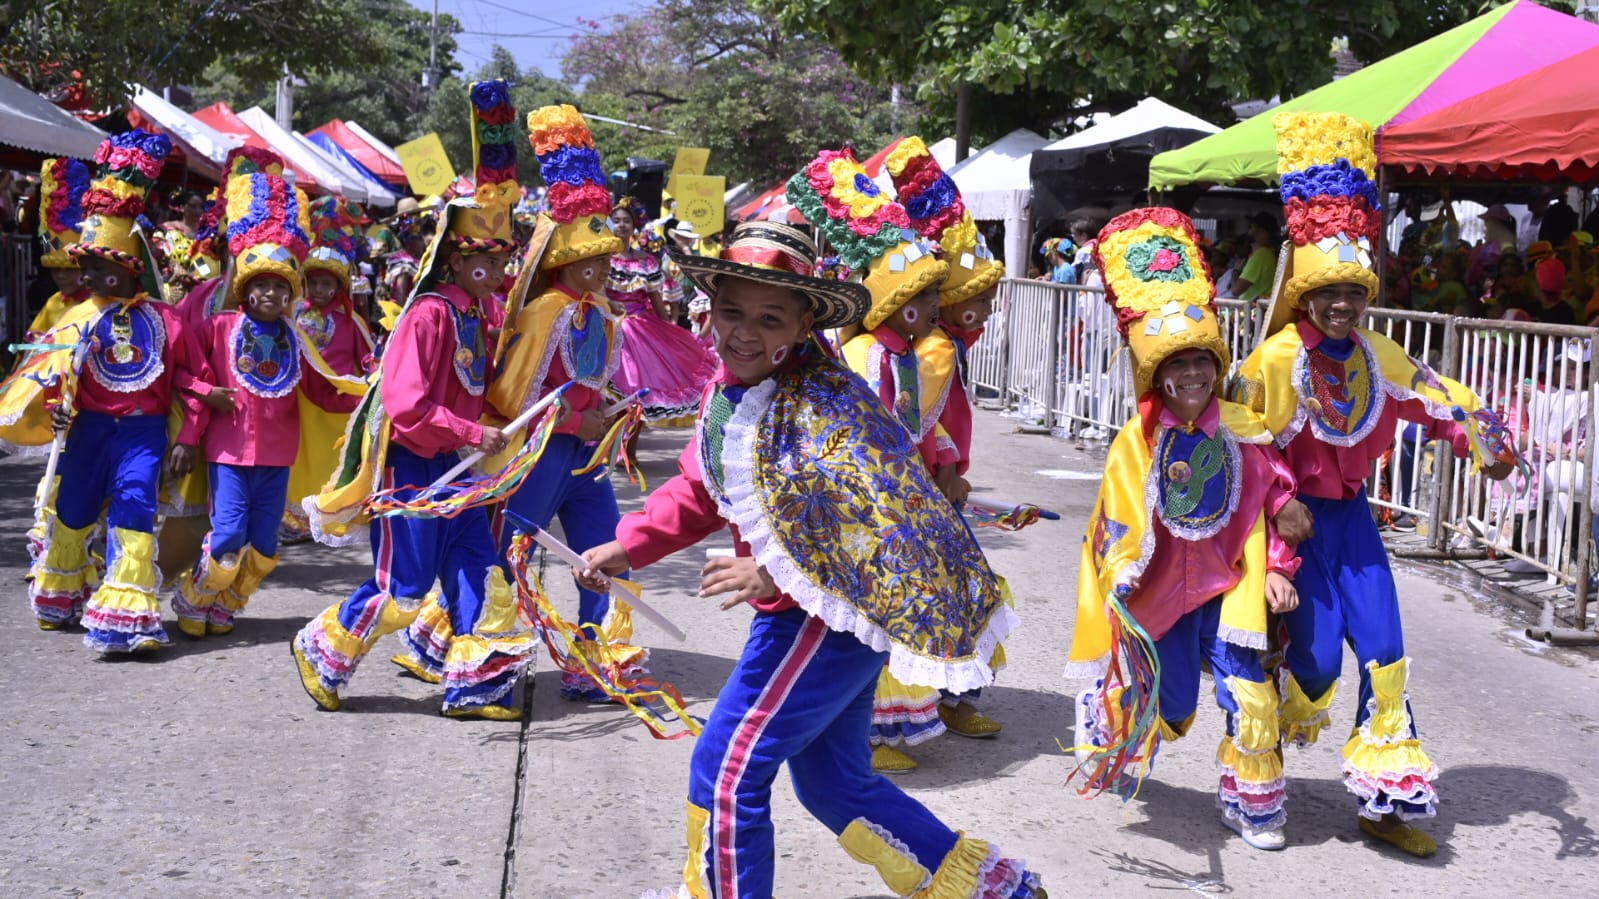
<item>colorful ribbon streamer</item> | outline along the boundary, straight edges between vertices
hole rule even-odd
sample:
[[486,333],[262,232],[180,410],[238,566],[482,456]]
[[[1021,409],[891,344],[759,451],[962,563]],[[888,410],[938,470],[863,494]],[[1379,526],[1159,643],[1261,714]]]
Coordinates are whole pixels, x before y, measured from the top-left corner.
[[[701,733],[702,723],[686,712],[681,694],[669,682],[657,681],[645,673],[626,670],[612,658],[603,641],[592,640],[579,625],[564,620],[550,602],[536,576],[529,580],[529,559],[534,543],[531,537],[519,533],[512,540],[508,555],[509,567],[513,575],[521,613],[529,619],[546,647],[553,662],[562,672],[587,678],[641,721],[655,739],[672,740]],[[681,724],[682,730],[668,733],[672,718]],[[661,715],[652,706],[657,703],[664,706],[669,714]]]
[[1053,520],[1059,517],[1035,505],[1023,503],[1009,508],[1004,508],[971,502],[967,503],[969,517],[977,527],[990,527],[1005,531],[1018,531],[1041,520]]
[[484,477],[472,477],[435,487],[405,486],[376,491],[364,504],[370,516],[392,516],[453,518],[468,510],[502,501],[520,486],[544,452],[554,431],[560,413],[553,409],[545,414],[526,443],[498,473]]
[[[1100,719],[1111,723],[1106,745],[1075,746],[1066,751],[1086,751],[1088,758],[1073,769],[1066,782],[1081,773],[1086,778],[1078,793],[1088,798],[1109,791],[1117,793],[1126,801],[1134,797],[1149,772],[1159,743],[1160,727],[1158,700],[1161,672],[1155,642],[1123,604],[1132,591],[1128,586],[1118,586],[1107,599],[1106,608],[1110,620],[1112,641],[1110,657],[1100,694]],[[1123,688],[1113,696],[1113,687]]]

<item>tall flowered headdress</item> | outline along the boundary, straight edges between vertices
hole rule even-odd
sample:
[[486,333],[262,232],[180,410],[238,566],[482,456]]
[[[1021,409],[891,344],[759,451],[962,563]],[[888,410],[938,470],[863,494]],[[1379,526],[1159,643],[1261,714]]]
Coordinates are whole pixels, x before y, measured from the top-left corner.
[[227,194],[227,234],[229,250],[234,259],[234,273],[230,287],[235,296],[242,297],[249,281],[263,275],[276,275],[288,281],[294,294],[299,295],[303,289],[302,264],[310,247],[308,205],[303,193],[279,176],[258,171],[229,179]]
[[1209,268],[1189,218],[1172,208],[1152,207],[1129,211],[1112,219],[1100,232],[1094,251],[1105,282],[1105,297],[1115,311],[1119,330],[1132,354],[1135,395],[1141,399],[1152,389],[1154,373],[1168,356],[1192,348],[1206,348],[1216,356],[1220,373],[1225,374],[1230,364],[1230,352],[1220,333],[1214,301],[1215,292]]
[[1284,112],[1272,119],[1277,135],[1278,166],[1289,241],[1283,246],[1268,324],[1261,337],[1269,336],[1291,322],[1302,296],[1313,289],[1337,283],[1360,283],[1374,298],[1379,284],[1372,265],[1381,226],[1381,206],[1372,174],[1376,166],[1372,130],[1369,124],[1341,113]]
[[529,114],[527,121],[530,142],[539,160],[541,175],[547,186],[548,215],[555,226],[539,262],[539,269],[554,269],[586,258],[622,252],[621,242],[609,229],[607,219],[613,208],[600,158],[585,120],[575,107],[568,105],[544,107]]
[[97,172],[83,198],[84,219],[78,242],[68,246],[66,252],[73,257],[92,255],[117,263],[138,274],[147,271],[146,258],[153,262],[143,229],[136,222],[144,213],[147,194],[158,176],[171,147],[168,137],[137,129],[109,137],[96,151]]
[[303,266],[308,277],[312,271],[323,271],[331,274],[339,280],[342,293],[347,294],[350,288],[352,267],[357,255],[357,219],[352,204],[333,196],[324,196],[309,204],[309,231],[311,247]]
[[825,237],[849,272],[864,273],[863,282],[872,296],[872,305],[862,324],[868,331],[879,326],[916,295],[944,280],[950,266],[937,257],[938,247],[911,229],[911,222],[904,207],[888,198],[847,151],[825,151],[788,181],[785,191],[788,200]]
[[88,165],[79,159],[46,159],[41,169],[40,218],[40,235],[44,251],[40,264],[47,268],[76,268],[76,263],[64,248],[79,241],[79,232],[84,216],[82,201],[91,179]]
[[940,291],[940,306],[951,306],[973,298],[994,287],[1004,275],[1003,264],[994,259],[953,181],[942,169],[919,136],[911,136],[897,142],[886,157],[885,166],[894,184],[899,203],[904,206],[912,228],[921,235],[940,244],[950,268]]
[[515,113],[506,80],[473,82],[469,95],[476,187],[473,196],[453,198],[444,207],[435,236],[419,261],[413,296],[430,291],[445,275],[449,249],[469,254],[515,251],[517,245],[514,237],[512,211],[521,194],[516,177]]

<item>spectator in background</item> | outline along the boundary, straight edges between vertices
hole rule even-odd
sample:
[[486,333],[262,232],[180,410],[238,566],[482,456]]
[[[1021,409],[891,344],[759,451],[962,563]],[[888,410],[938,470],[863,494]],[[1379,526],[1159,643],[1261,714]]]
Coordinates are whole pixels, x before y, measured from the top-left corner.
[[1233,283],[1239,299],[1251,301],[1262,297],[1272,288],[1277,266],[1277,259],[1280,241],[1278,224],[1274,216],[1267,212],[1262,211],[1249,219],[1249,233],[1253,244],[1253,248],[1244,265],[1242,270]]
[[1542,323],[1576,325],[1577,321],[1576,311],[1571,304],[1565,301],[1564,289],[1566,281],[1566,267],[1558,258],[1543,259],[1535,268],[1535,296],[1537,303],[1529,310],[1533,319]]
[[1578,230],[1579,214],[1567,201],[1564,191],[1553,192],[1552,202],[1543,211],[1542,219],[1537,231],[1537,240],[1548,241],[1551,245],[1558,246],[1564,244],[1573,233]]
[[1048,270],[1047,281],[1059,284],[1078,284],[1078,279],[1074,261],[1077,249],[1068,238],[1052,238],[1045,241],[1041,248]]
[[1470,293],[1482,296],[1488,277],[1497,269],[1500,256],[1507,252],[1513,253],[1517,251],[1516,231],[1516,219],[1503,204],[1497,204],[1488,208],[1480,217],[1485,227],[1486,237],[1483,243],[1473,249],[1465,275],[1465,286]]
[[1463,281],[1463,261],[1457,253],[1445,253],[1440,255],[1435,265],[1435,283],[1423,293],[1415,293],[1411,308],[1422,311],[1450,314],[1470,297]]

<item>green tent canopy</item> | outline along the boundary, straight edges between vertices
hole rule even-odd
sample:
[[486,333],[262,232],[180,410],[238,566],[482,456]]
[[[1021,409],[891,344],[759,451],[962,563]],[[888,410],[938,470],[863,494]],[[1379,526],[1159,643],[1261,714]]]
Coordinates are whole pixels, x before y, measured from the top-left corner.
[[1149,187],[1160,190],[1198,184],[1277,183],[1277,163],[1273,117],[1281,111],[1338,111],[1370,123],[1375,129],[1413,119],[1521,76],[1534,69],[1599,45],[1599,27],[1523,0],[1501,6],[1426,41],[1180,149],[1154,156],[1150,168]]

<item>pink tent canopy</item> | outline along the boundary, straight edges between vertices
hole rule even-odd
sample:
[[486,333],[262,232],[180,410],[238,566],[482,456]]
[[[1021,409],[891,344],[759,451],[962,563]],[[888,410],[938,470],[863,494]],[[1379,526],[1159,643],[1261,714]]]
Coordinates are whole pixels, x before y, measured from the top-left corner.
[[207,125],[240,143],[271,151],[285,158],[285,167],[294,173],[296,186],[309,195],[323,193],[324,189],[311,177],[288,163],[284,152],[273,146],[245,123],[226,103],[220,101],[211,106],[194,112],[193,116]]

